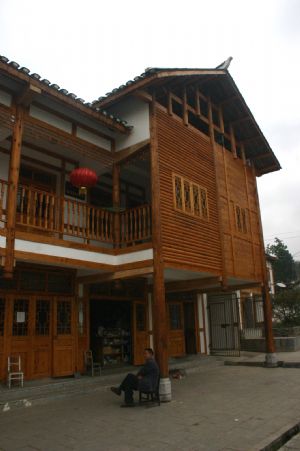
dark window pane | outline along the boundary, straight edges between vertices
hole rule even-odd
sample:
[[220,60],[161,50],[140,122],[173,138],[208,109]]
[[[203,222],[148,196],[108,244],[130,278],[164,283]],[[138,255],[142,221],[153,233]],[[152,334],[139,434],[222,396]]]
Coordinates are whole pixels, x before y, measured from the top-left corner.
[[27,336],[28,332],[28,314],[29,300],[18,299],[14,301],[13,324],[13,336]]
[[44,272],[26,271],[22,271],[20,274],[20,288],[21,290],[30,291],[45,291],[46,285],[46,275]]
[[180,329],[182,328],[181,319],[181,306],[178,304],[169,304],[169,308],[170,324],[170,329],[173,330]]
[[69,301],[58,301],[57,304],[57,334],[71,334],[71,302]]
[[46,300],[38,300],[36,304],[36,325],[35,327],[36,335],[49,335],[50,315],[50,301]]
[[69,274],[64,273],[58,274],[60,273],[49,272],[48,277],[48,291],[50,292],[67,294],[71,294],[73,290],[73,277]]

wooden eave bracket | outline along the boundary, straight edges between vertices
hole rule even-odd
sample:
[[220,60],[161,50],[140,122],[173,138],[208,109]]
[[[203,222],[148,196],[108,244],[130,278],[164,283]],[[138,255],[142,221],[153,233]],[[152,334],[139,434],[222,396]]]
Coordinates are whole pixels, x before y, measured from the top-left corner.
[[138,143],[123,149],[114,153],[114,161],[115,163],[119,163],[124,160],[141,150],[150,144],[150,140],[146,139]]
[[42,91],[40,88],[30,83],[29,83],[18,97],[16,97],[16,104],[21,105],[25,107],[28,107],[33,101],[37,96],[41,95]]
[[200,290],[204,293],[206,289],[211,288],[217,289],[220,288],[222,281],[222,277],[218,276],[211,277],[203,278],[181,281],[167,282],[165,288],[167,293],[168,292],[193,291]]

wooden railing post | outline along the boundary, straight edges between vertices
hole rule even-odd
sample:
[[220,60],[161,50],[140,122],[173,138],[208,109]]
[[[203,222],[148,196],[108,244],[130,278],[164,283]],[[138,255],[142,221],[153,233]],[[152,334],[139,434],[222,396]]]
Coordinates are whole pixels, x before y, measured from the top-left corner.
[[7,209],[6,251],[5,255],[4,272],[3,276],[7,278],[12,278],[13,274],[14,260],[15,236],[16,217],[17,199],[21,154],[21,147],[23,131],[24,112],[21,106],[17,104],[16,109],[15,121],[13,131],[11,150],[9,169],[8,186]]

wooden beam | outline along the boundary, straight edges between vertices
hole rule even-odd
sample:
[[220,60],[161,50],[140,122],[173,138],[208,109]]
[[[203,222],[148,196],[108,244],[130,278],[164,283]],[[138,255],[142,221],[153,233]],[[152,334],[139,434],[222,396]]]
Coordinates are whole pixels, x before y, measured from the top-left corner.
[[184,125],[188,126],[189,123],[188,118],[187,100],[187,94],[186,87],[184,87],[183,90],[183,121]]
[[119,247],[120,245],[120,216],[119,212],[121,191],[120,182],[120,165],[119,165],[114,162],[113,166],[112,183],[113,184],[112,189],[112,202],[116,212],[117,212],[114,216],[114,241],[115,247]]
[[209,125],[210,143],[212,148],[213,154],[214,167],[215,177],[216,195],[217,199],[217,214],[218,220],[219,238],[221,246],[221,255],[222,277],[222,285],[225,286],[227,285],[227,272],[225,256],[224,230],[223,228],[221,199],[219,191],[219,182],[220,178],[217,161],[215,140],[214,135],[214,130],[212,112],[212,104],[210,98],[208,98],[208,113]]
[[77,280],[78,283],[87,284],[106,282],[115,280],[126,279],[144,276],[153,273],[153,266],[150,266],[142,268],[131,269],[120,271],[113,272],[104,274],[102,273],[86,276],[78,277]]
[[166,292],[171,292],[190,291],[200,289],[204,289],[211,287],[219,288],[222,281],[222,277],[215,276],[211,277],[181,281],[167,282],[166,285]]
[[140,141],[139,143],[132,145],[114,153],[114,159],[115,163],[118,163],[128,158],[134,154],[135,153],[141,150],[150,144],[150,139],[145,139],[147,140]]
[[9,278],[13,277],[15,242],[16,213],[17,207],[17,197],[19,176],[21,156],[21,148],[24,120],[24,112],[23,107],[19,105],[16,108],[15,121],[14,125],[9,168],[8,187],[7,212],[7,221],[6,226],[7,230],[6,239],[6,247],[4,267],[4,277]]
[[151,103],[152,101],[152,95],[147,92],[143,90],[136,90],[133,95],[143,101],[148,102],[146,103]]
[[235,159],[237,158],[237,154],[236,143],[235,139],[234,130],[232,124],[230,124],[230,136],[231,150],[233,155]]
[[28,107],[37,96],[41,94],[41,92],[42,92],[40,88],[30,83],[25,87],[25,88],[21,94],[16,98],[16,104],[21,105],[25,107]]

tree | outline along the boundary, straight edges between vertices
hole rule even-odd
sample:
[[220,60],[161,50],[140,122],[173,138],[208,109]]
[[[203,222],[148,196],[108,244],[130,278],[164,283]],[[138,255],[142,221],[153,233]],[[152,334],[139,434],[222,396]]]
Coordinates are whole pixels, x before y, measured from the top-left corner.
[[279,238],[275,238],[275,243],[267,246],[266,251],[269,254],[273,255],[278,258],[272,263],[274,272],[274,277],[276,282],[282,282],[288,285],[296,279],[296,275],[295,262],[293,258],[286,245]]
[[273,314],[274,318],[280,325],[285,327],[294,326],[300,326],[300,289],[287,289],[275,295],[273,302]]

